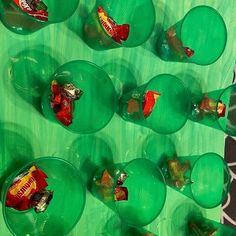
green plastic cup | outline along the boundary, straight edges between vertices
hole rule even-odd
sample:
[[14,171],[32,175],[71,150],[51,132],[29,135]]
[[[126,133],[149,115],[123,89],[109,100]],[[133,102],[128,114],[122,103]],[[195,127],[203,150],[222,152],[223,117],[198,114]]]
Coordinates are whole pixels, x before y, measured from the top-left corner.
[[195,204],[189,202],[184,202],[178,206],[177,207],[171,215],[171,221],[169,225],[169,229],[170,231],[168,235],[189,236],[225,236],[223,235],[231,236],[235,236],[236,234],[236,229],[230,227],[206,218],[200,208],[195,205]]
[[50,102],[51,97],[50,82],[42,96],[42,110],[45,117],[52,121],[60,124],[70,131],[78,133],[92,133],[98,131],[107,125],[111,119],[116,109],[117,103],[115,89],[111,80],[104,70],[92,63],[85,61],[71,61],[59,67],[49,81],[57,80],[60,85],[71,83],[76,87],[83,91],[81,98],[73,102],[73,120],[71,125],[67,126],[63,125],[56,117],[56,114],[51,107]]
[[[62,0],[42,0],[48,8],[48,21],[45,22],[27,14],[19,7],[14,3],[14,0],[0,0],[0,7],[1,11],[0,16],[2,23],[10,30],[15,33],[24,35],[32,33],[50,24],[62,22],[69,18],[76,10],[80,0],[70,0],[70,4]],[[22,5],[25,1],[20,0]]]
[[[85,188],[84,186],[78,170],[68,162],[62,159],[51,157],[45,157],[43,158],[36,159],[21,169],[17,171],[7,178],[2,189],[1,197],[3,206],[2,209],[5,222],[12,234],[21,236],[26,235],[51,235],[49,236],[67,235],[77,223],[82,215],[85,204]],[[32,208],[25,211],[19,211],[9,207],[6,207],[6,198],[8,190],[14,180],[18,175],[33,165],[35,165],[47,175],[47,181],[48,185],[47,189],[53,191],[53,197],[49,204],[49,205],[45,212],[37,213]]]
[[[135,159],[127,163],[115,164],[108,166],[97,171],[92,180],[92,194],[113,210],[114,210],[124,223],[134,226],[143,226],[152,222],[160,213],[164,205],[166,197],[166,187],[162,173],[156,165],[149,160],[142,158],[138,159]],[[128,192],[128,200],[115,200],[115,191],[121,186],[127,188]],[[123,173],[128,175],[123,184],[119,185],[117,184]],[[108,175],[104,174],[108,171],[110,178],[110,182],[105,183],[105,179]]]
[[173,157],[169,157],[162,161],[161,165],[161,169],[166,181],[167,185],[173,188],[183,194],[192,199],[199,205],[205,208],[213,208],[221,204],[225,199],[229,191],[230,184],[230,180],[231,176],[227,165],[222,157],[215,153],[207,153],[200,156]]
[[[86,20],[84,24],[84,39],[87,44],[92,48],[96,50],[102,50],[115,48],[120,47],[135,47],[140,45],[146,41],[151,34],[155,24],[155,11],[154,6],[152,0],[143,0],[135,1],[137,0],[121,1],[97,0],[94,8]],[[109,18],[112,18],[116,25],[129,24],[129,31],[128,38],[120,43],[114,40],[107,32],[101,23],[98,13],[98,7],[101,7],[106,13]]]
[[190,116],[190,120],[200,123],[213,128],[221,130],[227,134],[231,136],[236,136],[236,112],[235,108],[236,100],[236,85],[231,85],[224,89],[217,90],[209,92],[196,94],[192,96],[192,111]]
[[208,65],[213,63],[220,57],[224,50],[226,44],[227,38],[227,30],[223,19],[219,13],[215,9],[211,7],[202,5],[192,8],[184,17],[184,18],[172,26],[162,33],[158,39],[157,44],[157,52],[160,58],[166,61],[173,61],[194,63],[200,65]]
[[[158,133],[164,134],[168,134],[173,133],[177,131],[184,126],[188,118],[189,114],[190,106],[189,91],[186,89],[181,80],[174,76],[169,74],[162,74],[157,76],[152,79],[147,83],[138,87],[127,93],[121,96],[119,103],[119,109],[118,113],[123,119],[143,126],[148,127]],[[159,93],[160,95],[157,99],[150,115],[146,117],[143,110],[144,98],[148,91],[153,91]]]

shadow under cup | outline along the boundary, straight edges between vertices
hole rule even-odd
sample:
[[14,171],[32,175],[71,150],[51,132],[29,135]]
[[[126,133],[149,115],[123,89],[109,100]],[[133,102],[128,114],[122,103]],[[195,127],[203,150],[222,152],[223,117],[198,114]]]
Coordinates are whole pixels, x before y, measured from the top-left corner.
[[[148,38],[152,32],[155,22],[155,9],[152,0],[143,0],[135,1],[137,0],[121,1],[97,0],[95,6],[93,10],[89,15],[84,25],[84,39],[87,44],[92,48],[98,50],[102,50],[120,47],[133,47],[138,46],[145,42]],[[129,31],[128,38],[120,43],[116,41],[109,35],[112,31],[113,36],[117,25],[121,25],[124,24],[129,24]],[[103,26],[100,21],[98,13],[98,7],[101,7],[106,13],[108,17],[115,25],[110,29],[108,34]],[[108,23],[109,28],[113,24]],[[118,35],[121,33],[119,31]]]
[[161,59],[168,61],[172,61],[187,62],[193,63],[201,65],[208,65],[214,63],[221,55],[224,51],[227,39],[227,30],[224,21],[222,17],[214,8],[207,6],[202,5],[192,8],[184,17],[184,18],[171,27],[161,34],[157,41],[157,52]]
[[[1,12],[0,15],[2,23],[10,30],[16,33],[24,35],[32,33],[50,24],[54,23],[58,23],[64,21],[70,17],[75,11],[79,3],[79,0],[70,0],[70,4],[69,4],[63,0],[42,0],[48,8],[48,21],[43,21],[29,15],[14,3],[14,0],[1,0],[0,3]],[[19,0],[20,3],[23,4],[25,0]]]
[[161,169],[164,176],[167,184],[171,187],[190,198],[194,200],[196,203],[205,208],[213,208],[221,204],[225,199],[228,193],[230,185],[230,180],[231,176],[227,165],[222,157],[215,153],[207,153],[200,156],[192,156],[168,158],[161,163]]
[[[70,163],[62,159],[51,157],[45,157],[43,158],[36,159],[20,170],[12,174],[5,182],[2,191],[2,202],[3,206],[2,208],[4,219],[10,231],[15,235],[48,235],[52,236],[63,235],[67,235],[73,228],[79,220],[83,212],[85,204],[85,188],[79,173],[77,169],[73,167]],[[53,197],[49,204],[48,208],[44,212],[36,213],[32,208],[25,211],[19,211],[9,207],[6,207],[6,198],[8,190],[15,178],[24,171],[30,168],[33,165],[35,165],[46,174],[48,178],[46,180],[48,184],[47,189],[53,191]]]
[[107,74],[99,67],[92,63],[85,61],[73,61],[65,64],[58,68],[50,80],[56,80],[61,85],[72,83],[77,88],[83,91],[83,93],[79,100],[73,102],[73,115],[72,123],[68,126],[63,125],[56,117],[56,115],[50,105],[51,95],[50,85],[49,83],[42,97],[42,109],[45,117],[52,121],[60,124],[70,131],[78,133],[92,133],[98,131],[107,125],[107,124],[111,119],[116,109],[117,103],[117,99],[115,89],[111,80]]
[[[123,223],[135,226],[143,226],[152,222],[160,213],[164,205],[166,197],[166,186],[162,174],[157,166],[149,160],[141,158],[139,159],[135,159],[128,163],[110,165],[105,170],[104,168],[97,171],[92,181],[92,194],[117,213]],[[128,200],[115,200],[115,192],[117,193],[117,188],[121,188],[127,188],[128,194]],[[123,179],[123,184],[119,185],[118,183],[122,178],[123,173],[127,175],[127,179]],[[106,176],[109,178],[105,180]],[[117,197],[121,192],[116,196]]]

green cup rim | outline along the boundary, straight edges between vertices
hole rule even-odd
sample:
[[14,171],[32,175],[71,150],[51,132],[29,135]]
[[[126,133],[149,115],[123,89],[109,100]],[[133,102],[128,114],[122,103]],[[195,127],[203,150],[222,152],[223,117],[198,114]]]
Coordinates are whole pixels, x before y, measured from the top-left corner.
[[186,62],[188,62],[199,65],[204,65],[206,66],[214,63],[220,58],[224,51],[226,46],[227,40],[227,28],[223,18],[219,12],[214,8],[210,6],[206,5],[200,5],[196,6],[192,8],[187,12],[183,18],[180,23],[181,24],[180,27],[180,36],[182,33],[181,34],[182,30],[182,27],[185,20],[189,14],[192,14],[190,13],[198,8],[206,8],[210,9],[216,13],[219,17],[219,20],[220,18],[222,22],[225,30],[225,42],[223,48],[222,46],[222,50],[218,57],[216,57],[216,59],[211,62],[206,64],[202,63],[197,63],[193,61],[189,60]]
[[[2,211],[4,220],[10,232],[14,235],[16,235],[14,231],[10,225],[7,219],[6,212],[6,208],[7,208],[5,204],[6,202],[6,197],[7,191],[11,185],[15,177],[21,173],[29,166],[33,164],[36,164],[40,162],[48,161],[58,161],[68,166],[74,170],[78,176],[77,182],[78,181],[82,185],[83,197],[83,203],[81,208],[81,212],[77,217],[73,225],[67,230],[66,234],[68,234],[74,227],[78,222],[82,215],[85,207],[86,199],[86,193],[85,186],[82,180],[82,178],[78,169],[69,162],[67,160],[57,157],[53,157],[47,156],[49,157],[40,157],[33,160],[29,162],[19,169],[14,172],[9,176],[5,179],[1,192]],[[25,212],[28,211],[27,209]]]
[[[58,67],[50,77],[50,79],[55,75],[60,68],[65,66],[69,64],[78,63],[87,64],[91,66],[104,73],[109,80],[112,86],[114,91],[114,95],[116,96],[116,93],[114,85],[111,79],[106,71],[101,67],[92,62],[84,60],[73,60],[68,62],[67,62]],[[113,112],[111,112],[111,115],[108,120],[107,118],[107,122],[105,122],[103,126],[99,127],[99,129],[91,131],[85,132],[78,131],[72,130],[71,131],[70,126],[65,126],[60,122],[57,121],[55,117],[54,116],[57,125],[58,124],[63,127],[67,130],[73,133],[78,134],[91,134],[97,132],[101,130],[105,127],[107,126],[107,125],[111,120],[114,115],[115,111],[116,111],[116,107],[115,106]],[[43,111],[43,106],[41,102],[41,107]],[[51,80],[50,81],[51,83]]]
[[[133,48],[141,45],[148,40],[148,39],[152,33],[155,25],[156,17],[155,12],[155,8],[152,0],[150,0],[151,6],[152,4],[153,14],[154,18],[152,24],[152,30],[150,30],[149,34],[147,34],[146,38],[142,41],[138,43],[131,45],[126,45],[122,43],[120,44],[118,43],[109,36],[102,25],[99,19],[98,20],[100,27],[102,30],[104,34],[108,40],[112,40],[112,41],[116,47],[113,47],[116,48],[122,47],[129,48]],[[97,15],[97,11],[98,3],[96,2],[94,9]],[[113,48],[109,48],[112,49],[113,49]],[[108,47],[107,49],[109,49]]]
[[[155,76],[149,81],[145,84],[144,85],[144,91],[147,91],[147,88],[150,84],[151,83],[155,80],[161,78],[163,75],[163,77],[167,76],[177,79],[181,85],[182,85],[184,89],[185,87],[186,92],[189,96],[187,97],[190,97],[190,93],[188,89],[185,85],[183,81],[176,76],[168,73],[163,73]],[[158,131],[158,132],[154,129],[152,129],[154,128],[147,126],[151,129],[156,132],[160,134],[172,134],[178,132],[186,123],[188,119],[191,106],[191,101],[189,98],[188,111],[186,114],[186,118],[182,125],[181,125],[177,130],[169,132],[162,132]]]
[[[164,185],[165,185],[164,199],[162,206],[158,212],[155,215],[152,219],[150,219],[148,223],[145,223],[145,225],[135,224],[133,224],[129,223],[130,226],[139,227],[141,227],[149,224],[154,220],[156,219],[159,214],[160,214],[164,207],[166,200],[167,192],[167,188],[166,184],[165,179],[158,165],[154,165],[156,164],[150,160],[146,158],[136,158],[128,162],[124,163],[124,166],[123,164],[122,169],[125,169],[126,167],[134,162],[139,161],[145,161],[143,160],[150,162],[148,163],[152,163],[154,168],[158,171],[161,178],[162,178],[163,184]],[[125,222],[126,222],[125,217],[122,217],[118,210],[118,207],[115,201],[114,202],[115,211],[120,218],[121,219]],[[117,181],[118,177],[115,179],[115,183]],[[115,185],[113,188],[114,191],[115,187]]]
[[11,0],[7,3],[9,4],[16,10],[20,12],[26,17],[31,20],[36,21],[34,22],[38,22],[45,25],[45,26],[51,24],[62,22],[66,20],[71,16],[73,15],[77,8],[80,0],[75,0],[73,1],[77,1],[76,7],[72,10],[70,16],[69,14],[65,17],[60,20],[50,21],[51,20],[45,21],[47,22],[38,19],[32,16],[31,16],[25,12],[18,6],[12,1],[14,0]]
[[[192,173],[195,166],[200,160],[202,158],[209,155],[213,155],[221,161],[226,168],[225,169],[226,173],[227,171],[228,176],[231,176],[229,168],[226,162],[223,157],[216,153],[212,152],[207,152],[207,153],[200,155],[196,161],[191,169],[190,180],[192,179]],[[215,204],[211,206],[206,206],[198,202],[198,201],[195,197],[192,190],[192,186],[190,185],[192,195],[193,199],[196,203],[202,207],[206,208],[207,209],[211,209],[216,207],[222,203],[225,200],[230,189],[230,178],[229,178],[229,182],[227,184],[227,188],[224,195],[222,197],[220,201]]]

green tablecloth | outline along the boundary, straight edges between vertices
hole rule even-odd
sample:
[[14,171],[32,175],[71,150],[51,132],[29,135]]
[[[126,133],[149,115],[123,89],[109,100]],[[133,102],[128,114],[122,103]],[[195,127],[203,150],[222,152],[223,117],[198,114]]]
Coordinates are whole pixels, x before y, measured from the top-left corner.
[[[93,135],[79,135],[69,132],[60,126],[45,119],[40,113],[30,91],[20,91],[14,88],[10,68],[11,63],[17,60],[17,54],[27,49],[33,51],[37,49],[55,59],[54,63],[50,62],[45,70],[46,74],[57,66],[72,60],[88,60],[104,68],[111,76],[117,90],[120,90],[120,81],[123,73],[130,73],[130,83],[141,85],[156,75],[163,73],[170,73],[177,76],[190,83],[194,79],[201,84],[203,91],[210,91],[228,86],[232,81],[236,49],[236,42],[235,38],[236,26],[235,14],[236,10],[236,0],[221,1],[201,0],[190,1],[186,0],[153,0],[156,10],[156,30],[153,35],[158,32],[160,23],[166,27],[172,25],[183,17],[188,10],[195,6],[203,4],[209,5],[217,9],[224,18],[228,31],[228,40],[224,53],[217,62],[209,66],[200,66],[192,64],[168,63],[160,60],[152,51],[150,42],[136,48],[123,48],[101,52],[95,51],[88,47],[79,36],[81,24],[80,18],[92,9],[95,0],[87,1],[81,0],[76,13],[64,23],[51,25],[29,36],[20,36],[9,31],[0,23],[1,42],[0,93],[0,107],[1,111],[0,120],[1,135],[0,140],[0,173],[2,178],[20,162],[29,159],[45,156],[52,156],[65,158],[79,168],[81,167],[81,158],[86,157],[97,158],[102,153],[116,162],[125,162],[137,157],[152,157],[166,149],[174,146],[179,156],[201,154],[208,152],[215,152],[224,156],[224,133],[190,121],[176,134],[165,136],[155,134],[149,129],[140,127],[124,121],[116,114],[104,129]],[[113,212],[87,192],[87,200],[83,215],[70,235],[74,236],[78,235],[85,236],[102,235],[105,231],[105,225],[114,214]],[[169,218],[175,207],[189,200],[168,188],[168,193],[166,203],[159,217],[151,224],[145,228],[162,236],[169,236],[168,231]],[[219,221],[221,213],[220,207],[203,211],[208,218]],[[0,215],[1,235],[11,235]],[[146,148],[152,142],[156,142],[156,149],[151,151]],[[79,149],[88,143],[91,147],[86,151]]]

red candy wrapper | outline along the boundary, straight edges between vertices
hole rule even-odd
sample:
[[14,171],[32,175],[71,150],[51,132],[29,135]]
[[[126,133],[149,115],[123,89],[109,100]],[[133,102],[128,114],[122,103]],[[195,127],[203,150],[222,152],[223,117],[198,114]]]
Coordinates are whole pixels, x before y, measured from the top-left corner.
[[118,186],[115,188],[114,195],[114,200],[117,201],[128,200],[128,189],[125,187]]
[[157,92],[153,91],[147,91],[145,94],[143,104],[143,112],[145,117],[148,117],[151,113],[155,104],[157,99],[159,98],[161,94]]
[[11,186],[8,191],[7,196],[6,205],[7,207],[11,207],[20,211],[26,210],[32,207],[31,204],[31,197],[35,194],[45,189],[48,185],[46,181],[47,176],[43,171],[39,169],[34,165],[30,168],[30,169],[20,175],[16,178],[14,180]]
[[14,3],[19,7],[26,13],[31,16],[36,18],[42,21],[48,21],[48,14],[46,5],[40,0],[14,0]]
[[130,29],[129,24],[127,24],[117,25],[116,23],[111,17],[107,16],[107,14],[103,8],[102,7],[98,7],[97,10],[99,19],[101,23],[101,24],[108,35],[112,38],[118,43],[120,44],[128,38]]
[[79,89],[75,88],[73,84],[65,84],[61,87],[56,80],[53,80],[51,84],[51,95],[52,93],[51,100],[51,107],[56,114],[57,119],[63,124],[66,126],[68,126],[72,123],[73,105],[74,100],[77,100],[82,96],[83,92]]

